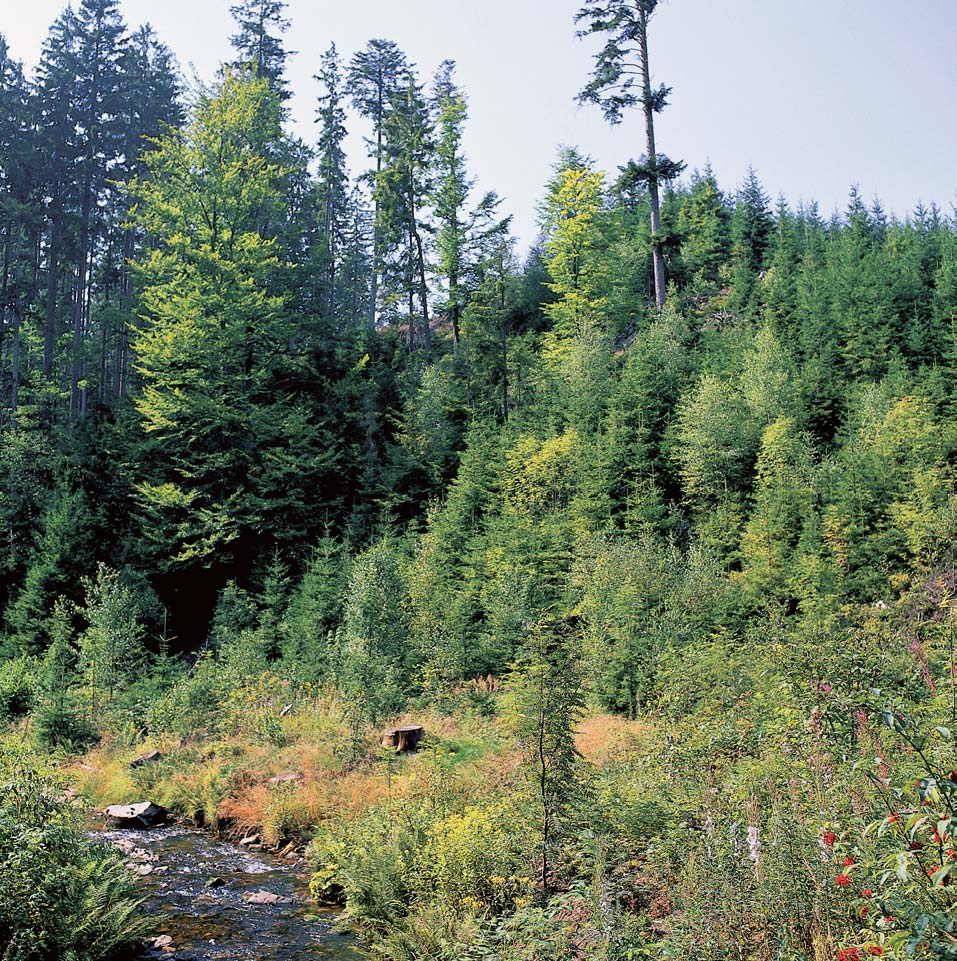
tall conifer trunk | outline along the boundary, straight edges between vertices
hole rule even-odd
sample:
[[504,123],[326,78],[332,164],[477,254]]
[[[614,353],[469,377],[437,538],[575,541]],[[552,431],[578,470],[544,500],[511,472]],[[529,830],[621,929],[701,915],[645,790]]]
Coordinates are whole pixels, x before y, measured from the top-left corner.
[[650,172],[648,179],[656,307],[660,309],[665,305],[666,295],[666,281],[664,257],[660,234],[661,226],[659,188],[654,126],[654,104],[648,57],[647,30],[647,14],[643,1],[637,4],[639,13],[643,104],[646,129],[646,145],[648,168]]

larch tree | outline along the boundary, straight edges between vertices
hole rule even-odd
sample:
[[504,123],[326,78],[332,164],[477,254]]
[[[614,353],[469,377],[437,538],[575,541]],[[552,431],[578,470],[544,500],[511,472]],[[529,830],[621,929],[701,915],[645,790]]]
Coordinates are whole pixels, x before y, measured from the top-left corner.
[[[156,246],[137,266],[142,285],[141,320],[133,348],[142,386],[135,401],[144,435],[138,455],[137,495],[145,518],[144,531],[168,566],[221,563],[238,551],[249,552],[268,531],[308,517],[302,498],[327,488],[313,470],[327,468],[335,446],[322,432],[316,410],[301,395],[303,378],[288,344],[292,328],[284,266],[278,255],[276,236],[262,236],[260,226],[277,220],[272,211],[283,206],[283,171],[255,149],[258,142],[272,142],[279,136],[280,100],[265,79],[227,72],[219,85],[201,99],[187,128],[166,135],[146,158],[147,172],[131,184],[136,222]],[[268,519],[283,516],[280,526]]]
[[649,190],[656,306],[660,309],[666,301],[666,276],[661,225],[660,185],[680,175],[685,166],[682,162],[673,160],[657,150],[655,139],[654,117],[665,108],[671,89],[664,85],[652,86],[648,47],[649,23],[659,4],[659,0],[587,0],[576,16],[576,23],[584,24],[578,36],[604,35],[606,42],[597,55],[591,79],[578,96],[579,103],[591,103],[600,106],[607,121],[614,125],[621,123],[625,109],[641,105],[645,117],[646,153],[636,168]]
[[[169,128],[178,128],[185,118],[179,100],[181,93],[176,60],[169,48],[158,40],[152,28],[147,25],[135,31],[125,49],[122,67],[121,111],[118,118],[120,142],[118,163],[110,184],[105,248],[100,267],[104,300],[113,308],[108,314],[112,321],[113,331],[105,318],[102,322],[99,397],[104,402],[110,395],[117,401],[127,396],[131,376],[130,325],[134,308],[134,275],[132,264],[144,239],[129,218],[130,196],[124,187],[129,180],[146,170],[145,157],[155,146],[156,140]],[[108,335],[113,336],[112,357],[108,354]]]

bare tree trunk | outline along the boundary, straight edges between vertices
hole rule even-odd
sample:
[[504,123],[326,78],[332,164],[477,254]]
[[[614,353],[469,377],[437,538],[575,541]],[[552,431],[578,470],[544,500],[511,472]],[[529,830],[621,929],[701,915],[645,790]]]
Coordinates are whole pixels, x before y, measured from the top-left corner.
[[16,427],[19,398],[20,378],[20,357],[22,316],[19,301],[13,303],[12,312],[13,325],[12,338],[12,373],[11,396],[11,418],[14,429]]
[[378,99],[377,116],[375,121],[377,142],[376,153],[376,176],[373,186],[373,235],[372,264],[368,318],[368,328],[370,333],[375,331],[378,289],[378,272],[380,268],[380,241],[379,181],[381,175],[383,154],[384,94],[384,78],[380,70],[378,77]]
[[351,306],[350,304],[351,330],[356,333],[358,329],[358,296],[359,274],[359,257],[361,241],[361,235],[358,226],[356,226],[354,238],[354,243],[352,251],[353,260],[350,287]]
[[42,367],[43,376],[48,382],[52,377],[54,348],[56,335],[56,315],[59,257],[59,185],[54,190],[50,228],[48,256],[47,299],[44,332],[44,349]]
[[114,359],[113,394],[115,399],[123,398],[126,392],[129,333],[129,314],[132,302],[132,286],[131,263],[134,251],[134,236],[132,230],[125,230],[123,236],[123,240],[120,271],[120,326],[117,334],[116,355]]
[[413,219],[413,234],[417,252],[419,297],[422,314],[422,329],[424,345],[427,350],[431,348],[431,332],[428,299],[428,289],[425,270],[423,243],[419,231],[414,225]]
[[500,324],[502,359],[502,414],[504,423],[508,424],[508,407],[509,383],[508,360],[508,334],[510,325],[506,318],[506,286],[504,278],[505,262],[502,256],[500,262],[500,281],[499,285],[500,301],[499,307],[501,319]]
[[84,322],[84,312],[87,288],[87,262],[90,239],[90,223],[92,199],[92,187],[88,177],[84,190],[81,218],[80,248],[77,264],[77,274],[74,301],[73,334],[71,378],[70,412],[73,417],[81,413],[81,404],[80,387]]
[[656,169],[657,163],[654,128],[654,110],[652,98],[647,38],[647,15],[643,2],[638,2],[640,25],[640,41],[644,110],[646,129],[648,167],[650,171],[649,180],[649,189],[653,259],[656,303],[659,310],[665,305],[666,295],[666,282],[664,258],[660,236],[661,229],[659,187]]
[[406,269],[406,283],[408,302],[408,343],[410,352],[414,351],[416,344],[415,306],[414,255],[414,241],[410,227],[408,235],[408,245]]

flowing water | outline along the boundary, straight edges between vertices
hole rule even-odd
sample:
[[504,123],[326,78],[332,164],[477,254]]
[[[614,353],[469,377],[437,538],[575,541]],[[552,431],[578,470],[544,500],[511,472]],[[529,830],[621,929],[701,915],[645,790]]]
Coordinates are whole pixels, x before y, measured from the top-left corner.
[[95,837],[118,848],[140,879],[146,901],[144,909],[155,921],[155,930],[143,958],[176,961],[358,961],[364,957],[354,939],[333,932],[334,914],[309,901],[307,878],[301,868],[175,825],[144,830],[110,830],[93,832]]

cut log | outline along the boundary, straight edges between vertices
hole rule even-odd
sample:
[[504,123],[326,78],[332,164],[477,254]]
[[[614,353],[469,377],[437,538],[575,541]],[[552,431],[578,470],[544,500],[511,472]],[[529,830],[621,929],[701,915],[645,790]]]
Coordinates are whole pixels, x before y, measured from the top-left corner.
[[168,812],[163,808],[150,801],[127,805],[113,805],[106,808],[103,814],[112,819],[117,826],[132,828],[150,828],[165,823],[168,819]]
[[388,731],[383,733],[381,744],[383,748],[394,748],[397,754],[416,750],[424,734],[424,728],[420,726],[407,726]]
[[153,750],[132,760],[130,763],[130,768],[136,768],[150,764],[163,759],[164,755],[157,750]]

